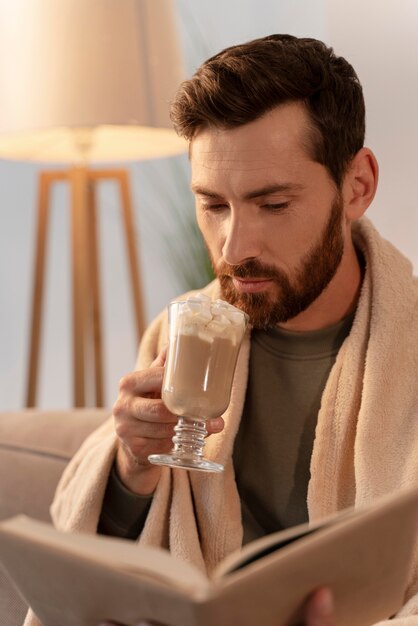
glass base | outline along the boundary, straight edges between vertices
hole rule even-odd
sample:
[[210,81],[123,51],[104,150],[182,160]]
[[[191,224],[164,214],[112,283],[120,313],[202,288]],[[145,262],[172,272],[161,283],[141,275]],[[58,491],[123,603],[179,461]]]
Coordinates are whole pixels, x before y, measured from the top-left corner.
[[148,457],[149,462],[153,464],[168,466],[174,468],[180,468],[188,470],[193,470],[207,472],[214,472],[219,473],[224,470],[224,466],[220,464],[204,459],[180,458],[171,454],[155,454]]

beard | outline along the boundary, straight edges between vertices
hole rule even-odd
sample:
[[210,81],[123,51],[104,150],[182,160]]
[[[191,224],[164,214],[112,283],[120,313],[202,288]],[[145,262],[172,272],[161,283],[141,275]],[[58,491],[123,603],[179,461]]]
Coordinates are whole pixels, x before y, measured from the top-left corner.
[[[342,229],[343,201],[338,193],[332,204],[329,218],[319,242],[312,247],[301,261],[293,280],[283,271],[270,265],[263,264],[253,258],[240,265],[231,265],[222,260],[217,266],[211,261],[220,283],[222,296],[227,301],[247,313],[254,328],[266,328],[273,327],[295,317],[310,306],[320,295],[333,278],[340,264],[343,255],[344,245]],[[236,290],[232,278],[263,278],[273,280],[277,288],[278,296],[274,299],[267,293],[241,293]]]

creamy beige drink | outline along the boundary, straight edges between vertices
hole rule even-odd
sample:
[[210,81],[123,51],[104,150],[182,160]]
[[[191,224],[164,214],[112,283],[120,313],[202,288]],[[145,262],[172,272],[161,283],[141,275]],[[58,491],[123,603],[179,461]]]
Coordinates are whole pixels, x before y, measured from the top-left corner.
[[229,404],[234,371],[241,343],[248,319],[245,313],[223,301],[212,302],[207,296],[200,294],[185,301],[174,301],[169,306],[169,342],[162,389],[162,398],[167,407],[178,416],[178,422],[174,429],[173,448],[170,454],[151,454],[148,458],[150,463],[176,468],[209,472],[221,472],[225,467],[215,459],[205,459],[203,453],[207,433],[206,426],[206,419],[219,416],[224,412]]
[[221,415],[229,404],[232,380],[242,338],[246,325],[246,316],[239,310],[223,301],[213,302],[201,295],[184,302],[179,302],[175,322],[170,319],[170,341],[163,384],[162,398],[167,407],[174,413],[181,416],[205,419]]

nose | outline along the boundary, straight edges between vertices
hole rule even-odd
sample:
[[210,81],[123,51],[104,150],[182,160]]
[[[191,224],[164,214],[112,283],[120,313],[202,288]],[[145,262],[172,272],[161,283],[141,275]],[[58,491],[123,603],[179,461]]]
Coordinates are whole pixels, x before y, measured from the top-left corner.
[[261,252],[261,243],[259,233],[259,229],[252,219],[247,214],[243,215],[235,211],[231,210],[229,218],[224,224],[225,230],[225,240],[222,249],[222,254],[223,258],[228,264],[237,265],[251,259],[257,258]]

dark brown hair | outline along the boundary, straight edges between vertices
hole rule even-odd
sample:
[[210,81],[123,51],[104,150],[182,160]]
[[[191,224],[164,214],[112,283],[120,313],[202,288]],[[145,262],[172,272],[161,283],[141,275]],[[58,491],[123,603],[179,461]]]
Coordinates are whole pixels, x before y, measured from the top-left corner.
[[251,122],[275,107],[286,102],[301,101],[306,105],[312,124],[310,147],[312,158],[326,167],[339,187],[348,164],[359,149],[363,146],[365,131],[365,110],[362,88],[354,69],[344,58],[336,56],[331,48],[320,41],[309,38],[298,38],[288,35],[272,35],[240,45],[229,47],[209,59],[200,66],[192,78],[181,84],[171,107],[171,118],[177,133],[190,141],[201,128],[210,125],[226,128],[231,128]]

